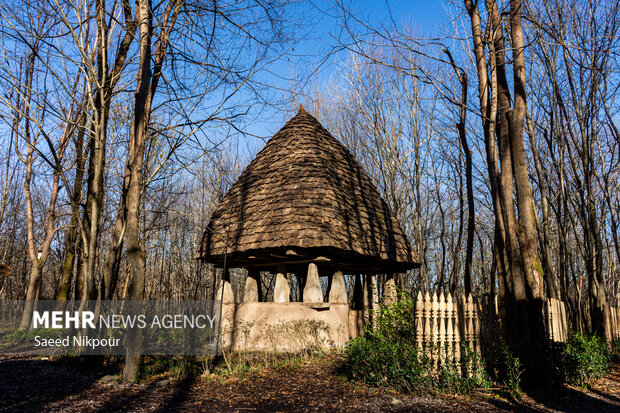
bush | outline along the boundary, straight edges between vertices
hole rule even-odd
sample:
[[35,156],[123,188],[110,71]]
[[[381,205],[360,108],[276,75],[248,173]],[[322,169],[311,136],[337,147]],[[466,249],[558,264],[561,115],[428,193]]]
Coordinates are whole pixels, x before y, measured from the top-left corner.
[[561,385],[566,381],[566,375],[564,363],[564,352],[566,343],[552,341],[545,339],[525,344],[513,345],[506,349],[503,353],[504,370],[503,381],[507,386],[510,392],[515,394],[512,387],[513,384],[518,384],[513,379],[515,375],[515,371],[514,366],[518,365],[522,370],[521,383],[527,390],[545,388],[550,388]]
[[571,331],[568,335],[568,339],[565,343],[546,340],[520,345],[513,346],[510,350],[506,348],[503,355],[503,382],[513,394],[518,394],[519,381],[515,373],[522,367],[523,373],[522,382],[527,389],[551,387],[567,383],[584,387],[605,375],[609,369],[610,356],[605,340],[595,335],[584,335]]
[[509,392],[513,397],[520,398],[521,396],[521,376],[524,371],[521,361],[507,346],[504,346],[502,350],[502,356],[504,372],[504,377],[503,382]]
[[609,369],[610,356],[606,341],[602,338],[596,335],[584,335],[574,332],[570,332],[564,349],[563,356],[565,379],[567,383],[580,386],[584,386],[605,376]]
[[426,387],[430,380],[430,361],[419,356],[417,348],[409,343],[395,342],[388,342],[379,340],[375,337],[365,336],[354,339],[346,347],[347,360],[344,367],[345,371],[350,378],[376,387],[391,386],[402,390],[415,391]]
[[460,387],[459,392],[466,392],[476,389],[492,387],[493,384],[490,376],[485,367],[486,364],[480,354],[466,345],[463,341],[460,346],[461,354],[461,364],[467,373],[467,379],[461,379],[459,383]]
[[376,319],[376,327],[366,331],[364,335],[349,342],[346,348],[346,359],[343,370],[350,379],[357,380],[376,387],[392,387],[402,391],[415,392],[441,391],[458,392],[465,392],[489,383],[486,373],[481,368],[479,357],[472,356],[464,362],[471,373],[471,377],[463,378],[459,370],[460,366],[447,363],[436,369],[433,356],[439,350],[435,348],[419,349],[415,341],[415,301],[409,296],[403,295],[401,300],[391,306],[383,307],[375,313]]

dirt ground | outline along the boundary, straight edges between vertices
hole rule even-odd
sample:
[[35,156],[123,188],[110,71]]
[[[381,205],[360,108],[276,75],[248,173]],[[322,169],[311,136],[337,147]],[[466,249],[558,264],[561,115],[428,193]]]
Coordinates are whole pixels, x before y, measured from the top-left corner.
[[520,402],[490,395],[456,396],[437,398],[404,396],[350,383],[337,374],[337,362],[310,363],[296,366],[248,373],[240,378],[198,378],[171,382],[164,377],[157,377],[140,384],[116,383],[103,368],[30,357],[2,357],[0,361],[0,411],[112,412],[117,411],[148,412],[188,411],[195,412],[418,412],[445,411],[498,412],[506,411],[541,412],[620,412],[620,364],[615,363],[611,373],[588,390],[566,387],[552,393],[528,394]]

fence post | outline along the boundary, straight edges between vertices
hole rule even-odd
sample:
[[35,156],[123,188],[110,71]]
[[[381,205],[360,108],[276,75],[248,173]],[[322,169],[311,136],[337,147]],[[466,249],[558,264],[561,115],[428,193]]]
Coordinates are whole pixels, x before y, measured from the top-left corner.
[[458,298],[452,302],[453,312],[454,328],[453,333],[454,331],[454,360],[458,371],[461,375],[461,369],[460,365],[461,361],[460,338],[459,313],[458,308]]
[[423,331],[424,320],[423,316],[424,312],[424,305],[421,291],[418,291],[415,307],[415,312],[416,344],[418,349],[422,349],[423,345]]
[[474,344],[475,348],[473,349],[478,353],[476,354],[481,354],[481,348],[480,344],[481,340],[480,321],[479,312],[480,314],[480,307],[478,297],[474,300],[470,294],[469,296],[472,301],[473,318],[474,334]]
[[616,307],[608,306],[610,310],[610,314],[611,334],[611,348],[615,343],[615,339],[619,337],[618,314],[618,308]]
[[473,306],[473,300],[470,293],[466,298],[466,304],[467,332],[468,346],[472,352],[474,349],[474,339],[475,341],[474,332],[474,324],[473,315],[474,311]]
[[613,344],[613,331],[611,323],[611,306],[605,305],[603,308],[603,320],[604,332],[605,338],[611,348]]
[[620,323],[620,320],[618,320],[618,307],[614,307],[614,340],[620,337],[620,331],[617,331],[620,329],[620,325],[617,324]]
[[445,297],[443,291],[440,292],[438,308],[439,307],[438,319],[439,317],[439,339],[438,343],[439,347],[438,351],[439,359],[442,365],[446,364],[445,363],[446,357],[446,351],[445,347],[446,339],[446,304]]
[[446,349],[447,363],[452,364],[454,363],[454,353],[453,349],[454,345],[454,340],[453,317],[453,308],[452,297],[449,291],[448,293],[446,303],[446,321],[447,325],[446,334]]
[[[432,341],[431,332],[431,299],[429,294],[427,290],[424,297],[424,344],[427,345]],[[428,351],[428,348],[424,350]]]
[[437,348],[439,336],[439,332],[438,319],[439,308],[438,299],[436,291],[434,291],[432,297],[431,310],[432,332],[432,342],[431,349],[433,357],[433,363],[435,367],[437,367],[438,359]]
[[557,316],[556,305],[555,301],[552,297],[549,301],[550,305],[549,306],[549,322],[551,326],[550,333],[550,339],[553,341],[558,341],[557,332]]
[[562,300],[561,303],[560,307],[561,311],[562,331],[562,340],[563,342],[567,341],[568,337],[568,329],[567,325],[566,308],[565,304]]
[[460,313],[460,326],[462,334],[461,338],[464,344],[464,345],[468,345],[469,338],[468,319],[468,312],[466,298],[464,295],[460,295],[461,312]]

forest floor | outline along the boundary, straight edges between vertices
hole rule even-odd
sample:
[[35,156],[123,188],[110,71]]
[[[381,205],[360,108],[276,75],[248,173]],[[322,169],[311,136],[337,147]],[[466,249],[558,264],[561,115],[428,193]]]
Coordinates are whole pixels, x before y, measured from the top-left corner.
[[350,383],[338,374],[338,360],[331,357],[296,365],[250,372],[234,378],[207,376],[175,381],[163,376],[156,376],[137,384],[117,383],[102,366],[93,367],[73,361],[51,360],[41,357],[0,357],[0,411],[13,411],[110,412],[114,411],[153,412],[181,411],[214,412],[418,412],[445,411],[498,412],[506,411],[539,412],[620,412],[620,363],[614,363],[608,376],[598,381],[587,390],[571,387],[564,387],[553,392],[527,394],[519,401],[488,394],[464,396],[413,397]]

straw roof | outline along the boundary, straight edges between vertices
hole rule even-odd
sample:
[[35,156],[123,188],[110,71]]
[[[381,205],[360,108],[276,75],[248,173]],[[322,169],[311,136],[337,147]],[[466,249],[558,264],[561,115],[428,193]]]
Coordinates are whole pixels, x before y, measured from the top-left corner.
[[331,263],[345,269],[369,270],[374,268],[388,271],[405,270],[419,265],[419,260],[395,218],[366,173],[351,153],[314,118],[300,107],[299,111],[267,144],[243,172],[221,201],[212,215],[206,231],[196,254],[196,258],[222,265],[225,256],[229,267],[309,262],[317,260]]

